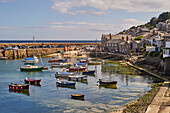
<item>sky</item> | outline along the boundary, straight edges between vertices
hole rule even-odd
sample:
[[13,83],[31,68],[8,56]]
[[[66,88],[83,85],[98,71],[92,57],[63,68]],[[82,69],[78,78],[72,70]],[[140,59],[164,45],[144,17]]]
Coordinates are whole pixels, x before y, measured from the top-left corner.
[[135,25],[139,25],[147,23],[153,17],[157,17],[163,12],[170,11],[170,0],[0,0],[0,40],[32,40],[33,35],[36,40],[96,40],[100,40],[102,35],[103,34],[107,34],[111,33],[114,34],[118,33]]

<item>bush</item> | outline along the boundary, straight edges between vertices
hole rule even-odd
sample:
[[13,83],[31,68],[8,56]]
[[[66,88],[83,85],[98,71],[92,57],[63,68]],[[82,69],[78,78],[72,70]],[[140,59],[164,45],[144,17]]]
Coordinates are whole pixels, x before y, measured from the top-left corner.
[[140,40],[144,37],[142,35],[137,37],[133,40]]
[[150,52],[149,51],[149,56],[153,57],[154,51]]
[[147,51],[146,51],[144,56],[146,56],[144,57],[148,56],[149,52]]

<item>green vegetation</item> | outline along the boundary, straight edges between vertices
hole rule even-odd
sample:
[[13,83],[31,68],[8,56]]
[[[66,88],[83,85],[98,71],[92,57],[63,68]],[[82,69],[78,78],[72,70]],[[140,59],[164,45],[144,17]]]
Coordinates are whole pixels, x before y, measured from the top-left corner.
[[153,85],[151,90],[146,94],[140,98],[135,101],[133,101],[133,102],[128,104],[127,106],[126,104],[126,109],[123,110],[123,113],[145,113],[146,110],[148,106],[151,102],[157,91],[159,90],[160,86],[162,86],[162,83],[158,83]]
[[140,40],[144,37],[142,35],[137,37],[133,40]]
[[137,26],[133,26],[129,29],[137,29],[137,27],[142,27],[146,26],[148,29],[152,29],[156,27],[156,26],[159,22],[163,22],[167,20],[168,19],[170,19],[170,12],[164,12],[157,17],[159,18],[153,17],[152,17],[148,23],[141,25]]

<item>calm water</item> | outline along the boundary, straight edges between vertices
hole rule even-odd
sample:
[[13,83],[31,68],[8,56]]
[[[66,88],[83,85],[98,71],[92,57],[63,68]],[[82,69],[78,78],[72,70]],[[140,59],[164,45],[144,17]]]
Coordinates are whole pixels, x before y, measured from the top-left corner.
[[[108,63],[96,66],[97,72],[95,76],[88,76],[87,82],[76,82],[76,86],[75,89],[69,88],[57,87],[56,84],[55,71],[67,71],[64,69],[58,69],[60,68],[51,69],[41,72],[20,72],[19,68],[22,64],[21,60],[9,60],[7,61],[0,61],[0,103],[0,113],[22,113],[20,112],[28,113],[33,112],[31,113],[43,112],[45,113],[58,112],[109,112],[124,107],[124,103],[125,104],[133,100],[138,98],[151,89],[151,85],[153,82],[153,78],[147,76],[141,75],[135,70],[120,64]],[[31,85],[30,88],[29,94],[23,94],[14,92],[10,92],[8,86],[11,83],[19,83],[24,84],[24,77],[35,79],[42,79],[41,86],[37,86]],[[111,87],[101,87],[96,84],[99,78],[110,80],[118,80],[117,86]],[[70,95],[76,93],[85,95],[85,101],[70,99]],[[95,66],[91,65],[93,66],[88,66],[88,69],[95,69]],[[47,66],[47,58],[44,58],[43,61]]]

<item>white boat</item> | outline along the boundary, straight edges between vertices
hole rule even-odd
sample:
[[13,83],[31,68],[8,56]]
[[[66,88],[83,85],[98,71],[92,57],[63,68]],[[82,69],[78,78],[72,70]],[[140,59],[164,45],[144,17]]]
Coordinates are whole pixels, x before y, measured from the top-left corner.
[[79,76],[68,76],[68,80],[78,80],[76,81],[81,80],[87,80],[88,75],[87,77],[87,75],[83,75]]

